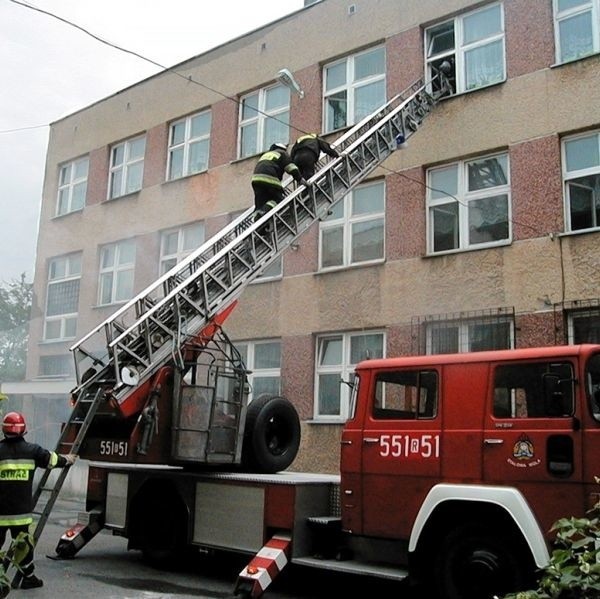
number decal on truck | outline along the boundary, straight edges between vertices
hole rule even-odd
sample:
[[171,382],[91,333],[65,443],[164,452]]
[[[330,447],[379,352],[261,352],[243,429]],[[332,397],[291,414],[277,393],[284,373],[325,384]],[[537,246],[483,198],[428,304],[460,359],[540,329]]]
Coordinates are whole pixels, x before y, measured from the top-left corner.
[[417,435],[401,434],[385,434],[380,436],[379,443],[381,457],[403,457],[438,458],[439,454],[440,436],[428,434]]
[[127,456],[128,452],[128,443],[125,441],[119,441],[105,440],[100,442],[100,455],[111,456],[118,456],[122,457]]

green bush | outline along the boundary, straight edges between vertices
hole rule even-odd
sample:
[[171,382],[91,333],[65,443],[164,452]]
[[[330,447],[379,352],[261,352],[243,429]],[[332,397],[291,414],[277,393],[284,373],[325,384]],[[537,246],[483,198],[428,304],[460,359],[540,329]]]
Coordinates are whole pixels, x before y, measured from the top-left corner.
[[[503,599],[600,599],[600,501],[588,513],[589,518],[563,518],[555,522],[551,530],[556,533],[553,550],[548,564],[541,572],[538,589],[510,594]],[[598,477],[595,482],[600,482]]]

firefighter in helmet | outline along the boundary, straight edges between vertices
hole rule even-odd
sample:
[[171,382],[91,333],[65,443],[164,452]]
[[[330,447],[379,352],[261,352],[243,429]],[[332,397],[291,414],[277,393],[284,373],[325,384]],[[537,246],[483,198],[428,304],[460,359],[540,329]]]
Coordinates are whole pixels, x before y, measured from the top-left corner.
[[[4,437],[0,442],[0,550],[5,541],[9,530],[14,540],[20,532],[28,533],[32,520],[32,491],[35,468],[60,468],[72,465],[78,457],[74,454],[62,455],[47,450],[36,444],[27,442],[24,437],[27,431],[26,423],[22,414],[13,411],[6,414],[2,422],[2,430]],[[27,553],[20,563],[22,576],[21,589],[37,588],[43,586],[43,581],[35,576],[33,559],[34,555],[33,545],[30,544]],[[31,538],[27,537],[29,543]]]
[[340,157],[338,151],[334,148],[326,141],[314,133],[300,136],[294,144],[291,151],[291,159],[298,167],[304,179],[310,179],[314,174],[316,165],[322,152],[334,158]]
[[298,168],[291,160],[284,143],[273,143],[268,151],[261,155],[255,167],[251,182],[254,193],[256,217],[258,219],[281,202],[284,196],[282,181],[284,173],[290,174],[299,184],[306,185],[306,181],[302,177]]

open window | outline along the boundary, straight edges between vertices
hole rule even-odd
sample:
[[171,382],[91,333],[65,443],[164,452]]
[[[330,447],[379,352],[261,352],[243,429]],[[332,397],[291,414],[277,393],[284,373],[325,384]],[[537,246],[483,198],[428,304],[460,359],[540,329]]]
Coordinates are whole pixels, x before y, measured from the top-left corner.
[[495,3],[430,27],[425,32],[425,41],[427,72],[428,80],[435,75],[443,62],[447,61],[451,66],[451,71],[448,77],[454,93],[461,93],[494,84],[506,79],[504,23],[503,4]]

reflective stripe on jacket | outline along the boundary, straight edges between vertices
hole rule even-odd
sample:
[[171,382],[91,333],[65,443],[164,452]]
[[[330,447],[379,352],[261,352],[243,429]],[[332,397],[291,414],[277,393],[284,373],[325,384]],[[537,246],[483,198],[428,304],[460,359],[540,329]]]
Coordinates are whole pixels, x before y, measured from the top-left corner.
[[282,150],[271,150],[261,155],[255,167],[252,178],[252,182],[262,183],[278,187],[282,187],[282,179],[285,172],[291,175],[297,180],[301,178],[299,169],[291,160],[289,156]]
[[319,137],[315,134],[306,134],[298,138],[291,150],[291,158],[293,161],[296,154],[299,150],[309,150],[314,154],[315,160],[318,160],[321,152],[323,152],[331,156],[337,156],[337,151],[333,149],[329,143]]
[[67,463],[66,459],[58,454],[47,450],[36,444],[26,442],[21,436],[14,438],[6,438],[0,441],[0,526],[23,525],[31,523],[32,493],[34,474],[36,468],[64,467]]

